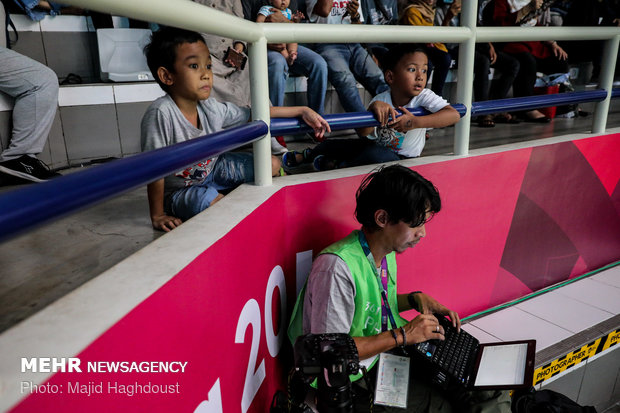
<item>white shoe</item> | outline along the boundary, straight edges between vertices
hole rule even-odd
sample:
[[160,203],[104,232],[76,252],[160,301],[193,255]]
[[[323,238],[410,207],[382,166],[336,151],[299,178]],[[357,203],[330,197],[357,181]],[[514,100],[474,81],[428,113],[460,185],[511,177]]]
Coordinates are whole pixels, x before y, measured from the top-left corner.
[[273,155],[278,155],[287,152],[287,149],[278,142],[275,137],[271,137],[271,151]]

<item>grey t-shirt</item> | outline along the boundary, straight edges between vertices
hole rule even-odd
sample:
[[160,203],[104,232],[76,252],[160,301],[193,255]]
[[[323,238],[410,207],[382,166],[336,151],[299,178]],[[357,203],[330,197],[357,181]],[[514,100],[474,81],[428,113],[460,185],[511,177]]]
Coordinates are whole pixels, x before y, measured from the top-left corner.
[[354,299],[356,294],[356,288],[349,268],[343,259],[334,254],[321,254],[316,258],[307,282],[303,308],[303,334],[338,333],[349,333],[355,309]]
[[[172,145],[219,131],[223,129],[244,124],[250,119],[250,109],[240,107],[228,102],[222,104],[213,98],[198,102],[198,113],[201,129],[194,127],[183,115],[171,97],[167,93],[153,102],[146,111],[141,123],[141,139],[142,151],[147,151]],[[197,163],[173,174],[165,177],[164,192],[166,196],[179,189],[203,182],[212,170],[217,156]]]

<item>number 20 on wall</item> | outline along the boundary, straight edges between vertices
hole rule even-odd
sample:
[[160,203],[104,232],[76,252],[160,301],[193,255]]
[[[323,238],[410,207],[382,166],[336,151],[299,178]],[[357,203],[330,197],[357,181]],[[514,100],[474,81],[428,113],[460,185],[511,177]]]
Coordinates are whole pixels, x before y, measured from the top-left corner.
[[[253,298],[246,302],[240,314],[236,330],[235,343],[244,343],[245,333],[248,327],[252,325],[252,341],[241,401],[241,412],[246,413],[266,376],[264,358],[260,363],[259,367],[254,371],[256,365],[261,334],[261,315],[259,303]],[[284,274],[282,269],[278,264],[271,272],[267,284],[264,302],[265,313],[264,314],[265,336],[269,354],[275,358],[280,351],[285,334],[284,316],[286,312],[286,288]],[[220,379],[218,378],[208,393],[208,399],[201,402],[194,411],[194,413],[223,413]],[[279,291],[280,301],[280,324],[277,334],[274,334],[272,310],[272,300],[274,291],[277,286]]]

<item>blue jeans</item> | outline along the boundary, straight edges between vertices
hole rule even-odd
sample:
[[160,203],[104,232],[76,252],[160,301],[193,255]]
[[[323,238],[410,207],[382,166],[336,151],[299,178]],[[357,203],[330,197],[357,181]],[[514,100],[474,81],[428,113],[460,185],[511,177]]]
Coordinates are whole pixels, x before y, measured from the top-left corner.
[[202,183],[177,190],[171,194],[170,207],[171,211],[166,211],[173,215],[185,221],[209,207],[220,191],[225,191],[234,189],[242,184],[254,181],[253,154],[244,152],[228,152],[219,156],[212,171]]
[[268,50],[268,66],[269,88],[269,95],[271,102],[274,106],[283,106],[286,82],[290,74],[296,76],[304,76],[308,77],[307,92],[308,106],[320,114],[324,114],[324,105],[327,82],[327,75],[328,71],[327,64],[323,58],[313,51],[303,46],[299,45],[297,50],[298,55],[292,66],[289,67],[284,57],[279,52]]
[[358,112],[366,110],[358,91],[356,84],[356,79],[367,90],[374,96],[389,89],[381,71],[367,51],[359,44],[316,44],[315,49],[326,61],[329,69],[328,76],[330,82],[335,88],[344,109],[348,112]]

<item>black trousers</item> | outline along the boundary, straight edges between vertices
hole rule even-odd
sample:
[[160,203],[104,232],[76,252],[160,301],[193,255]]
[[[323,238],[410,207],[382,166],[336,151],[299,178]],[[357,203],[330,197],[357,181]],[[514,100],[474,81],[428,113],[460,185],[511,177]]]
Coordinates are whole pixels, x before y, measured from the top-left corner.
[[519,72],[515,79],[513,93],[515,97],[521,97],[532,96],[534,93],[534,87],[536,79],[536,73],[541,72],[546,74],[561,73],[568,73],[568,62],[560,60],[554,56],[543,59],[538,59],[528,52],[512,54],[511,55],[518,60],[520,65]]

